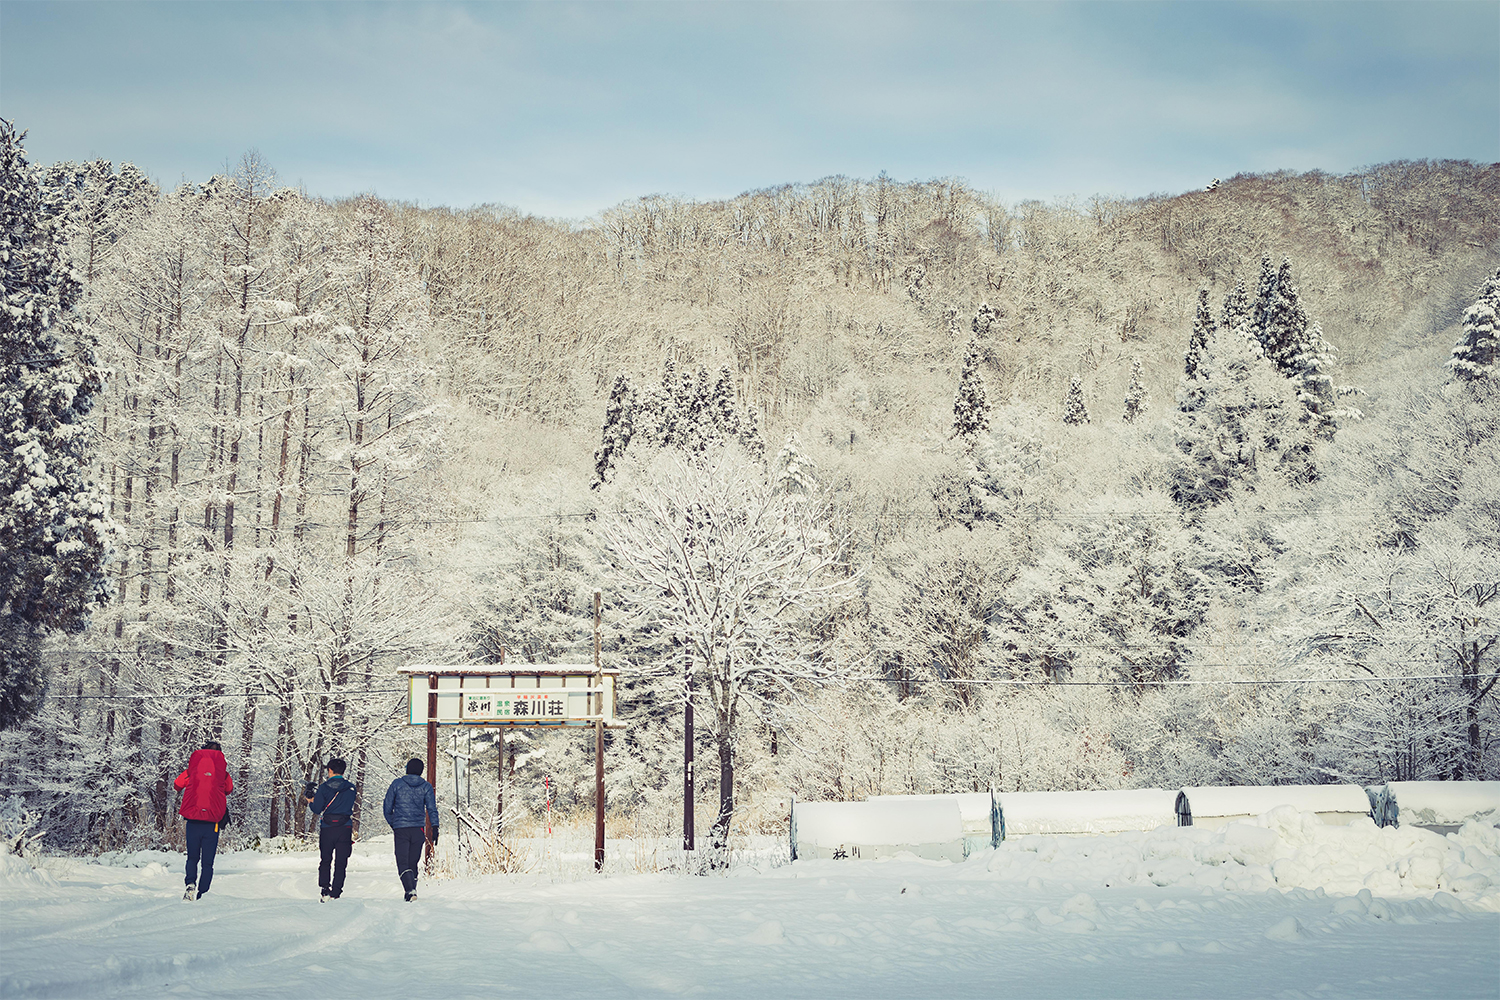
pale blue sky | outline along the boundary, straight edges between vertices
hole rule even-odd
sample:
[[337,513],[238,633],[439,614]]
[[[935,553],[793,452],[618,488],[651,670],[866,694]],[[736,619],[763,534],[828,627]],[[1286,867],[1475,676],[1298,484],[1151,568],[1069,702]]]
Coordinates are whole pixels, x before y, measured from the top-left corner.
[[1315,168],[1337,172],[1396,158],[1500,159],[1500,3],[920,3],[590,4],[50,2],[0,2],[0,114],[28,130],[33,161],[96,158],[133,161],[165,185],[205,178],[253,147],[288,182],[328,197],[364,191],[429,204],[503,203],[543,215],[585,217],[628,198],[657,192],[706,200],[836,174],[912,179],[957,175],[1008,200],[1181,191],[1242,171]]

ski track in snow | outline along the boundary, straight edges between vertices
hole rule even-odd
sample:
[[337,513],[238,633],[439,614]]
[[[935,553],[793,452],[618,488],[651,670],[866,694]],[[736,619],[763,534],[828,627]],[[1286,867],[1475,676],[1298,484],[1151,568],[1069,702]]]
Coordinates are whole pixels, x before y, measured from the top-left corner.
[[[469,997],[473,996],[978,997],[1007,994],[1028,997],[1500,997],[1500,919],[1491,896],[1339,894],[1304,888],[1251,891],[1092,876],[1086,861],[1122,851],[1130,839],[1086,838],[1008,843],[956,865],[906,857],[881,861],[811,861],[705,879],[657,873],[551,883],[541,876],[422,880],[416,903],[402,901],[387,836],[357,845],[343,899],[318,903],[314,854],[220,856],[211,893],[195,903],[180,900],[182,856],[147,851],[102,865],[58,858],[37,874],[13,857],[0,857],[0,997]],[[1159,832],[1153,843],[1184,843],[1189,837]]]

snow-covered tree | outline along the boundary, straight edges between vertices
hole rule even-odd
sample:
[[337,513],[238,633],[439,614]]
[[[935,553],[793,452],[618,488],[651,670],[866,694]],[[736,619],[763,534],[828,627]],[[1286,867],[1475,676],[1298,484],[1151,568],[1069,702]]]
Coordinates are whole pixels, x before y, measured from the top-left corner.
[[106,598],[105,555],[110,536],[102,493],[88,473],[93,437],[85,420],[102,386],[93,346],[73,311],[82,291],[46,224],[37,177],[13,124],[0,118],[0,295],[0,553],[0,632],[0,729],[17,725],[38,711],[48,683],[40,655],[40,639],[46,631],[78,632],[87,624],[90,609]]
[[1243,324],[1248,328],[1252,320],[1251,305],[1243,278],[1237,280],[1233,289],[1224,296],[1219,324],[1224,329],[1236,329]]
[[52,220],[57,242],[65,247],[79,278],[88,286],[103,272],[117,243],[152,210],[161,195],[158,187],[133,164],[124,163],[117,172],[108,160],[96,160],[83,163],[63,162],[55,163],[39,171],[45,210]]
[[978,336],[988,336],[996,326],[1000,319],[999,311],[985,302],[981,303],[971,321],[971,331]]
[[1004,582],[1014,574],[1013,559],[1001,535],[991,528],[963,532],[951,527],[919,542],[895,545],[871,580],[869,597],[875,629],[874,658],[880,673],[902,698],[927,695],[934,703],[970,707],[978,702],[979,690],[975,683],[993,675],[998,652],[990,644],[991,618]]
[[[1367,692],[1351,704],[1342,738],[1349,760],[1379,763],[1380,771],[1367,770],[1359,780],[1374,780],[1383,774],[1475,780],[1493,777],[1498,767],[1485,732],[1493,726],[1494,708],[1489,702],[1500,674],[1500,551],[1451,531],[1451,524],[1426,528],[1414,549],[1403,551],[1362,546],[1328,551],[1317,575],[1310,575],[1289,596],[1304,613],[1292,622],[1293,648],[1306,658],[1326,660],[1347,675],[1373,678]],[[1412,675],[1442,679],[1412,681]]]
[[1464,312],[1462,336],[1453,349],[1449,365],[1455,377],[1466,382],[1496,379],[1497,364],[1500,360],[1500,269],[1484,283],[1477,300]]
[[1085,403],[1082,387],[1082,379],[1078,376],[1072,376],[1068,393],[1064,401],[1063,414],[1063,422],[1070,425],[1078,425],[1089,422],[1089,416]]
[[1150,406],[1150,395],[1142,379],[1142,366],[1139,357],[1132,358],[1130,379],[1125,396],[1123,418],[1128,423],[1133,423],[1147,412]]
[[1194,378],[1207,351],[1209,342],[1216,328],[1208,303],[1208,290],[1204,288],[1199,290],[1197,307],[1188,345],[1185,355],[1184,368],[1186,377],[1190,379]]
[[594,452],[595,468],[591,488],[596,489],[607,481],[610,474],[623,457],[634,432],[635,391],[628,377],[622,373],[616,377],[607,401],[601,436],[601,444]]
[[1178,502],[1190,505],[1214,504],[1226,499],[1235,483],[1276,470],[1294,479],[1301,476],[1311,435],[1299,421],[1301,407],[1296,403],[1293,387],[1261,356],[1258,344],[1241,329],[1219,330],[1214,334],[1193,383],[1185,383],[1180,395],[1199,399],[1192,409],[1181,408],[1171,423],[1178,456],[1171,465],[1172,492]]
[[980,371],[981,355],[976,341],[971,340],[965,352],[958,388],[954,403],[954,435],[971,445],[976,437],[987,432],[989,427],[988,407],[983,379]]
[[710,410],[714,432],[718,438],[728,440],[737,439],[741,431],[741,420],[733,374],[728,366],[724,365],[720,368],[712,390],[712,401]]
[[1256,334],[1266,356],[1284,376],[1290,377],[1294,374],[1296,359],[1308,350],[1308,318],[1301,304],[1298,290],[1292,279],[1290,258],[1284,258],[1275,276]]
[[1196,568],[1190,535],[1179,523],[1171,498],[1156,492],[1137,497],[1105,495],[1063,527],[1054,543],[1045,548],[1034,564],[1018,570],[1015,582],[1006,588],[999,616],[1003,624],[1000,637],[1017,668],[1051,676],[1065,669],[1091,668],[1095,675],[1130,682],[1156,681],[1176,676],[1187,651],[1189,635],[1203,617],[1208,598],[1205,582]]
[[1276,293],[1278,271],[1272,266],[1271,258],[1268,253],[1263,253],[1261,258],[1255,298],[1251,304],[1250,323],[1250,331],[1259,343],[1264,344],[1264,331],[1267,324],[1272,302]]
[[766,446],[761,430],[758,410],[752,405],[746,405],[738,436],[739,441],[750,459],[763,466],[766,460]]
[[842,542],[828,533],[827,520],[814,506],[773,491],[759,468],[731,450],[714,450],[698,458],[665,451],[654,461],[639,484],[601,524],[601,536],[616,564],[616,578],[632,621],[668,636],[690,656],[696,688],[711,702],[710,728],[718,751],[720,807],[710,838],[715,852],[725,851],[735,810],[735,765],[746,714],[763,715],[782,702],[803,700],[810,688],[834,680],[846,667],[808,656],[808,621],[850,590]]
[[809,496],[817,492],[818,484],[813,461],[807,456],[797,433],[793,430],[771,464],[772,486],[778,492],[791,495]]
[[1330,374],[1335,362],[1335,349],[1323,338],[1321,325],[1313,324],[1306,337],[1299,352],[1291,361],[1291,375],[1298,399],[1304,410],[1301,418],[1315,436],[1324,440],[1332,440],[1337,429],[1340,415],[1358,416],[1356,412],[1342,414],[1336,409],[1338,391]]

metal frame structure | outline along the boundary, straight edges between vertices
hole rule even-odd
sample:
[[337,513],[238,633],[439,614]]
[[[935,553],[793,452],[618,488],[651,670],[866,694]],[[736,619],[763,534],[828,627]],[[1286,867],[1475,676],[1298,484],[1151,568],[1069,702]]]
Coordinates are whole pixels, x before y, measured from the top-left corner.
[[[437,789],[437,735],[439,726],[481,727],[498,731],[499,787],[497,794],[497,825],[503,809],[505,730],[516,728],[593,728],[595,735],[595,869],[602,869],[604,857],[604,731],[626,726],[615,716],[619,670],[600,666],[600,632],[602,593],[594,593],[594,664],[529,664],[508,669],[503,665],[410,665],[397,670],[409,678],[410,724],[427,726],[427,780]],[[427,859],[431,861],[431,830],[427,831]],[[460,823],[469,819],[455,808]]]

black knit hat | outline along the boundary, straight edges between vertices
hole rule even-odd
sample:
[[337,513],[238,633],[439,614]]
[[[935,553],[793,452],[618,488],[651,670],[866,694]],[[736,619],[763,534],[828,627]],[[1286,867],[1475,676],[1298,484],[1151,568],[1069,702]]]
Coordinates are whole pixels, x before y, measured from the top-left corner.
[[424,763],[418,758],[411,758],[406,765],[406,773],[409,775],[420,775],[424,769]]

